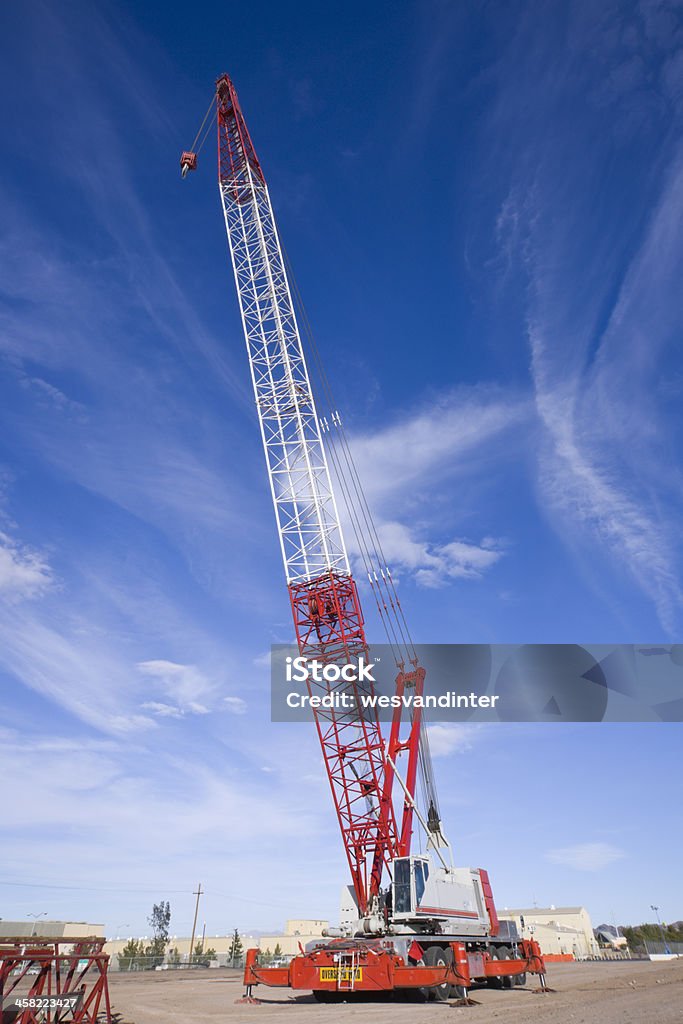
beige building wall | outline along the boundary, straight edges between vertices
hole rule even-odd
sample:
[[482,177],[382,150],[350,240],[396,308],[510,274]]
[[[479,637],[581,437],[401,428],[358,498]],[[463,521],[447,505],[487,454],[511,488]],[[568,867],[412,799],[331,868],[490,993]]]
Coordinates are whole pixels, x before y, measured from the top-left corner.
[[[205,935],[204,950],[213,949],[218,957],[227,958],[232,942],[233,934],[228,935]],[[167,955],[172,949],[177,948],[181,958],[189,959],[191,937],[176,936],[172,935],[167,946]],[[103,951],[114,958],[123,950],[129,940],[129,937],[107,940]],[[253,936],[240,933],[243,949],[254,948],[258,947],[259,939]],[[133,938],[141,939],[145,942],[151,942],[151,936],[133,936]],[[195,947],[202,937],[200,933],[195,939]]]
[[498,914],[503,919],[514,921],[522,938],[533,937],[539,944],[543,954],[571,954],[578,958],[597,955],[599,951],[594,935],[590,916],[584,907],[552,907],[546,908],[507,908]]
[[[269,950],[272,955],[279,944],[282,955],[293,956],[299,952],[299,943],[304,948],[309,941],[321,938],[324,930],[328,928],[330,922],[320,919],[290,919],[286,921],[284,932],[256,937],[240,933],[243,949],[256,948],[263,952]],[[215,950],[219,963],[224,964],[228,956],[233,936],[231,934],[222,936],[206,935],[205,940],[205,949],[211,948]],[[190,937],[171,935],[166,954],[177,947],[182,960],[188,960],[190,950]],[[123,949],[129,940],[129,935],[108,940],[103,950],[112,957],[114,969],[117,965],[117,956]],[[151,936],[132,936],[147,942],[151,941]],[[195,939],[195,944],[202,939],[200,933]]]
[[53,938],[72,938],[97,937],[104,938],[104,925],[85,922],[77,922],[50,920],[39,918],[35,920],[21,921],[0,920],[0,937],[30,937],[34,935],[38,937]]
[[269,950],[272,954],[279,945],[282,955],[291,956],[299,953],[299,946],[305,949],[307,942],[323,937],[323,931],[329,927],[329,921],[318,919],[290,919],[286,921],[284,933],[261,936],[258,941],[258,947],[261,952]]

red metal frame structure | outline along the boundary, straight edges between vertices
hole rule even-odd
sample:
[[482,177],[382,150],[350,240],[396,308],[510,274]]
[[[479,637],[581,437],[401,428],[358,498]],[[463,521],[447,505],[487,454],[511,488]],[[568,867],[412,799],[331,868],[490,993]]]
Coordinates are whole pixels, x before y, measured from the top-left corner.
[[[368,649],[357,588],[351,573],[333,493],[321,431],[267,185],[230,78],[222,74],[216,84],[219,183],[255,395],[299,651],[306,659],[334,665],[368,660]],[[387,773],[384,742],[376,710],[359,712],[359,696],[373,684],[362,683],[334,684],[309,681],[310,695],[338,694],[345,689],[355,700],[354,706],[314,709],[316,725],[360,914],[364,916],[380,891],[383,869],[390,860],[409,850],[413,805],[407,800],[399,833],[392,801],[393,770]],[[408,752],[408,788],[414,791],[419,739],[419,720],[411,723],[406,739],[401,739],[401,715],[398,711],[392,726],[388,753]],[[181,159],[184,173],[196,167],[195,154],[185,153]],[[413,676],[405,676],[405,686],[414,684]]]
[[[499,961],[485,952],[469,953],[462,942],[447,942],[440,953],[441,963],[407,963],[393,950],[391,938],[369,939],[360,942],[344,940],[330,942],[324,947],[294,958],[289,965],[279,968],[262,967],[258,962],[258,949],[249,949],[246,954],[244,980],[247,993],[243,1001],[254,1001],[252,987],[261,983],[271,987],[287,987],[300,990],[313,990],[321,1001],[346,998],[352,992],[386,992],[399,989],[434,989],[442,986],[453,987],[463,996],[474,982],[485,982],[491,979],[510,980],[527,973],[539,974],[540,991],[546,991],[545,966],[538,943],[533,940],[521,940],[518,947],[518,958]],[[422,961],[422,951],[416,939],[413,959]]]
[[[12,1015],[12,1024],[57,1024],[63,1020],[80,1024],[112,1024],[107,975],[109,956],[102,951],[106,939],[99,937],[72,939],[44,937],[2,938],[0,945],[0,1009],[3,1015],[14,1005],[18,1011]],[[59,1006],[59,997],[78,996],[74,1009]]]
[[[359,712],[362,696],[372,691],[372,683],[354,681],[343,683],[316,682],[309,677],[308,688],[310,696],[349,695],[349,707],[318,708],[313,712],[360,912],[365,913],[372,898],[379,893],[384,865],[399,854],[400,845],[394,813],[391,787],[386,784],[383,738],[376,711]],[[314,580],[289,585],[289,590],[298,647],[301,655],[324,664],[369,663],[369,654],[356,584],[349,574],[328,573]]]

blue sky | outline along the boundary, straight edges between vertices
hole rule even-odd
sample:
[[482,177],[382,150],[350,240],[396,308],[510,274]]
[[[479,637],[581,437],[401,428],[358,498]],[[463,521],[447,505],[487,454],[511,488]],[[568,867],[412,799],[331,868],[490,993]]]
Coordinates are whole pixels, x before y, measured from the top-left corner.
[[[415,3],[262,5],[48,4],[3,7],[2,103],[6,152],[0,168],[2,280],[0,350],[0,670],[4,839],[0,917],[36,914],[106,922],[110,934],[140,931],[154,899],[171,899],[174,933],[190,931],[195,883],[205,886],[207,932],[278,927],[287,916],[335,917],[345,870],[313,730],[268,722],[267,648],[291,638],[288,608],[215,181],[213,138],[203,150],[197,175],[180,182],[178,152],[190,143],[221,70],[232,74],[267,177],[280,226],[417,639],[423,642],[664,642],[681,640],[681,459],[683,216],[683,7],[676,2],[535,4]],[[488,867],[500,905],[584,903],[598,921],[640,921],[657,902],[665,919],[683,918],[683,889],[672,851],[681,846],[679,725],[434,727],[432,737],[444,813],[459,861]]]

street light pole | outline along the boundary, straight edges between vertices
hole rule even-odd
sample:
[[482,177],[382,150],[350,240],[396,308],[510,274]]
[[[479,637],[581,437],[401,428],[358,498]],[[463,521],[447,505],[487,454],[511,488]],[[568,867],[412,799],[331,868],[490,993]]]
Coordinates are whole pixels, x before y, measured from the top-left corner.
[[651,904],[651,909],[655,912],[659,928],[662,938],[664,944],[665,954],[671,955],[671,953],[660,918],[659,913],[659,907]]
[[40,912],[42,913],[34,914],[30,913],[26,916],[34,918],[34,922],[31,934],[31,937],[35,936],[36,932],[37,922],[38,919],[43,916],[47,916],[47,912]]

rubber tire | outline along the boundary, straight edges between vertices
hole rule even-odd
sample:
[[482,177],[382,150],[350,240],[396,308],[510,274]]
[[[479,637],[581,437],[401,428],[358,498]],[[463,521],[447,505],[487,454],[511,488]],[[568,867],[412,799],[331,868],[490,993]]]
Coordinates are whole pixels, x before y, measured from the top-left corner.
[[[499,977],[490,977],[486,979],[488,987],[496,989],[503,989],[503,979]],[[501,958],[497,948],[491,950],[490,957],[494,960],[500,960]]]
[[408,988],[396,990],[399,1001],[403,1001],[409,1003],[415,1003],[424,1004],[427,1000],[427,989],[417,988]]
[[[498,953],[499,959],[504,961],[512,959],[512,949],[507,946],[503,945],[498,948]],[[514,987],[514,976],[507,976],[500,979],[502,989],[510,989]]]
[[[453,955],[451,949],[437,946],[430,946],[425,953],[424,960],[426,966],[433,966],[442,965],[447,966],[452,963]],[[445,1002],[449,997],[451,985],[445,982],[443,985],[426,989],[429,1001]]]
[[527,981],[527,976],[526,972],[522,973],[522,974],[515,976],[515,986],[521,987],[525,986]]
[[329,990],[313,990],[313,995],[317,1002],[324,1003],[330,1003],[341,1002],[342,997],[335,991]]

